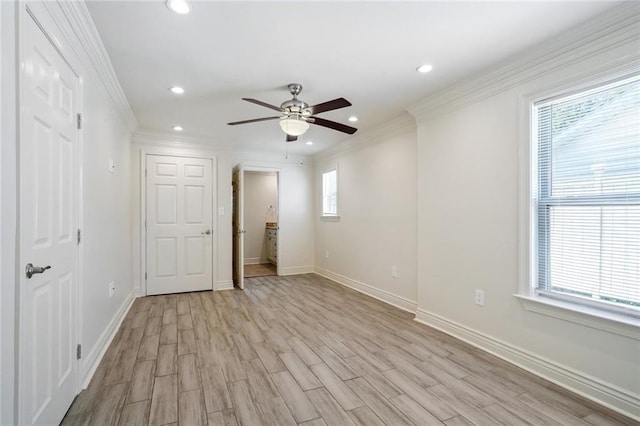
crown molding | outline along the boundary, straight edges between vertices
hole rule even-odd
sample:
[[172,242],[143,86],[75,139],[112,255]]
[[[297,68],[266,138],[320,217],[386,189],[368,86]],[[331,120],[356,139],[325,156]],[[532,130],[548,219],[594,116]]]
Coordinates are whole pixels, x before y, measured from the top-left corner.
[[452,111],[470,103],[479,101],[576,62],[629,43],[640,40],[640,2],[626,2],[621,5],[613,8],[579,26],[573,28],[526,51],[524,55],[513,57],[491,68],[481,75],[468,78],[438,91],[407,109],[419,122],[436,115]]
[[327,159],[337,155],[356,150],[366,145],[370,145],[388,140],[390,136],[394,136],[410,132],[416,132],[416,123],[413,117],[406,113],[395,118],[358,135],[350,138],[312,156],[314,161],[318,161]]
[[273,152],[245,150],[233,150],[233,156],[232,156],[234,163],[241,162],[246,165],[253,166],[266,166],[275,164],[290,165],[305,165],[312,156],[306,155],[294,154],[284,155],[280,152]]
[[139,126],[119,82],[108,55],[84,1],[56,1],[54,2],[42,2],[43,8],[71,49],[79,59],[83,68],[98,84],[100,90],[107,100],[110,106],[123,121],[130,131],[134,131]]
[[227,151],[231,152],[231,143],[218,142],[209,137],[199,136],[192,136],[178,135],[171,133],[167,133],[144,129],[138,130],[132,135],[132,143],[142,145],[150,145],[168,147],[195,148],[220,151]]

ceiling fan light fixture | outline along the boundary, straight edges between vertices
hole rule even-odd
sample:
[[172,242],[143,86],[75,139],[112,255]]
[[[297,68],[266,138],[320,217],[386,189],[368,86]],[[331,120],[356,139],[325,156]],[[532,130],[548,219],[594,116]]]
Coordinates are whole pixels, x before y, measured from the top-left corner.
[[191,7],[187,1],[185,0],[167,0],[166,4],[168,8],[176,13],[181,14],[187,14],[191,11]]
[[286,117],[281,119],[280,119],[279,123],[282,130],[287,134],[293,136],[299,136],[303,134],[307,131],[309,127],[309,123],[303,120],[293,117]]

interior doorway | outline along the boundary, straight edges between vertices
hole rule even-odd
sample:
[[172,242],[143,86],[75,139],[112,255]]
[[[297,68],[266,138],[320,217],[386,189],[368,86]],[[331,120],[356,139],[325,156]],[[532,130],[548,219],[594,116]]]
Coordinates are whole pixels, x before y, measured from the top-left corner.
[[[234,188],[234,221],[234,282],[239,288],[245,278],[279,275],[279,230],[280,226],[279,207],[279,170],[247,167],[235,167],[233,176]],[[242,272],[242,279],[238,276]]]

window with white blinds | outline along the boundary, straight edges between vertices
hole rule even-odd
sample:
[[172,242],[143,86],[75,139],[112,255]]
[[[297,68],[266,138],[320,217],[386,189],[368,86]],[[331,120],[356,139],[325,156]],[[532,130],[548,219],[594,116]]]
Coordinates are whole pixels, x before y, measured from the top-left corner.
[[533,141],[537,146],[532,166],[534,238],[537,242],[534,251],[536,268],[535,287],[538,295],[562,298],[575,301],[596,302],[596,306],[624,308],[640,314],[640,75],[579,93],[533,104]]

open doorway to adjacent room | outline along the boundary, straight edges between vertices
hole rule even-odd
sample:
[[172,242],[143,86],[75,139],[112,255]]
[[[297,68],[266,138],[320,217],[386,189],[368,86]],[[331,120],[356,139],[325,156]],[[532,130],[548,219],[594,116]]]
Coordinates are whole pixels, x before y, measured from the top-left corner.
[[244,182],[245,186],[244,221],[246,231],[245,235],[244,254],[245,277],[270,276],[277,276],[278,250],[278,173],[274,171],[263,171],[245,170]]
[[233,214],[234,232],[234,248],[233,253],[234,275],[234,282],[237,287],[243,288],[244,278],[278,275],[278,263],[279,251],[278,247],[279,215],[279,171],[270,169],[246,168],[239,165],[234,168],[233,184],[234,208]]

